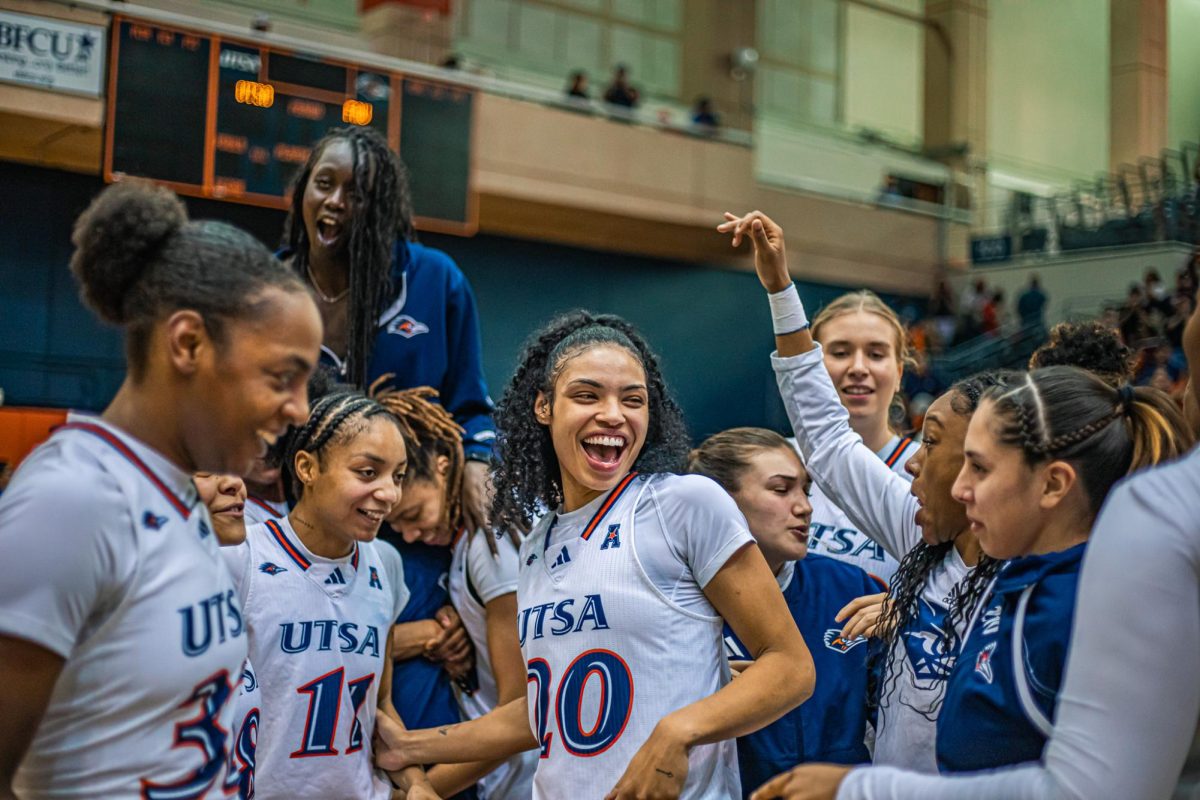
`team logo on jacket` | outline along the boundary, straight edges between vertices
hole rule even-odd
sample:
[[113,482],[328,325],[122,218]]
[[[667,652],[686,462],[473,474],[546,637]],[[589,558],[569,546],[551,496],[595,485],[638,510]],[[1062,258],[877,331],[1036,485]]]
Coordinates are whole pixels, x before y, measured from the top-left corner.
[[841,634],[841,629],[835,628],[827,630],[824,634],[823,639],[825,646],[832,650],[842,653],[846,653],[853,648],[867,641],[865,637],[859,636],[849,639],[844,638]]
[[410,316],[403,314],[393,319],[388,325],[386,329],[388,333],[400,335],[406,338],[411,338],[417,335],[429,332],[429,327],[425,324],[416,320]]
[[152,530],[160,530],[167,521],[167,517],[154,514],[151,510],[146,510],[143,516],[142,523],[145,528]]
[[955,656],[952,652],[948,652],[946,647],[947,637],[943,628],[945,611],[940,611],[927,601],[922,598],[919,602],[918,615],[905,635],[904,641],[908,657],[917,679],[940,681],[948,677],[954,664]]
[[274,576],[288,570],[269,561],[267,562],[263,562],[259,567],[259,569],[262,573]]
[[993,681],[992,656],[997,645],[997,642],[992,642],[982,649],[976,657],[975,668],[975,672],[983,677],[984,680],[990,685]]

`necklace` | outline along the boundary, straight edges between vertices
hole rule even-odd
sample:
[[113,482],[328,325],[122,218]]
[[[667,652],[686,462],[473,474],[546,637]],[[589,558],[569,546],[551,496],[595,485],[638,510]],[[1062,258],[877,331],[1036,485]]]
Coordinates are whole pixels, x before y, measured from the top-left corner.
[[328,304],[336,304],[345,298],[350,290],[349,286],[340,293],[332,297],[324,293],[319,284],[312,270],[311,264],[306,265],[307,273],[313,288],[320,300]]

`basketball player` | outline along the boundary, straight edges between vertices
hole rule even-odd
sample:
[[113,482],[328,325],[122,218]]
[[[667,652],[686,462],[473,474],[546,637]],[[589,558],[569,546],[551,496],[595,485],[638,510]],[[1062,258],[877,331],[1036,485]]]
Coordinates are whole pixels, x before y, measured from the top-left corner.
[[[850,426],[893,472],[910,481],[905,465],[919,448],[919,442],[891,430],[890,411],[899,388],[904,366],[911,358],[905,329],[894,311],[872,292],[862,290],[842,295],[820,310],[814,319],[811,328],[813,338],[822,345],[823,360],[843,406],[847,409]],[[831,501],[817,481],[812,488],[811,503],[813,508],[809,547],[813,553],[824,555],[852,564],[879,578],[886,584],[891,581],[899,562],[881,545],[856,528],[844,511]]]
[[[375,395],[377,400],[405,420],[412,434],[402,497],[389,519],[400,535],[416,540],[437,535],[446,527],[456,531],[448,581],[449,596],[475,649],[474,686],[462,680],[455,683],[456,697],[466,719],[478,718],[498,706],[525,696],[526,671],[517,636],[517,546],[508,538],[482,530],[467,532],[462,514],[463,433],[448,412],[433,400],[437,392],[428,386],[404,391],[385,390]],[[528,800],[532,791],[532,777],[538,758],[534,751],[526,751],[503,761],[437,765],[429,770],[429,780],[440,796],[448,797],[476,785],[480,800]]]
[[307,289],[250,235],[222,223],[188,221],[182,204],[168,190],[128,181],[106,189],[77,220],[71,265],[86,303],[100,318],[126,329],[127,377],[101,418],[74,415],[25,461],[0,502],[0,751],[0,794],[29,798],[185,798],[220,792],[229,744],[230,700],[247,653],[245,624],[228,570],[221,562],[210,516],[198,499],[190,476],[196,471],[243,473],[279,434],[308,415],[305,381],[318,358],[322,327]]
[[[244,544],[223,549],[243,607],[258,698],[244,697],[243,703],[257,700],[256,743],[252,758],[254,791],[257,798],[331,797],[390,798],[391,786],[373,769],[371,738],[377,713],[396,715],[390,704],[391,624],[407,600],[399,554],[388,544],[374,541],[380,525],[399,497],[406,461],[404,426],[391,412],[357,392],[334,392],[316,401],[305,425],[290,433],[285,459],[297,504],[287,517],[251,527]],[[419,766],[396,775],[408,798],[435,797]]]
[[[847,601],[878,590],[879,581],[855,566],[808,551],[808,524],[812,510],[806,491],[811,483],[792,445],[776,432],[757,428],[735,428],[713,435],[689,454],[688,471],[715,479],[734,498],[776,579],[798,628],[811,647],[819,679],[813,697],[769,726],[738,739],[738,761],[744,797],[779,772],[799,763],[818,761],[851,764],[866,763],[870,758],[865,743],[868,700],[868,645],[864,638],[843,639],[835,617]],[[727,653],[735,662],[746,658],[740,640],[726,632]]]
[[239,544],[245,540],[246,528],[245,510],[247,498],[246,487],[242,479],[234,475],[203,472],[196,472],[192,478],[200,500],[207,508],[213,523],[214,532],[222,546]]
[[732,233],[734,245],[749,235],[754,247],[756,269],[771,301],[777,352],[772,358],[781,392],[806,468],[861,530],[879,542],[901,562],[890,587],[888,608],[878,626],[885,632],[885,652],[873,761],[925,772],[935,772],[936,716],[954,658],[954,652],[945,648],[950,597],[980,558],[979,546],[961,504],[952,498],[951,487],[963,464],[962,445],[968,423],[984,390],[1001,379],[986,375],[962,381],[932,403],[924,420],[922,446],[906,467],[914,477],[911,485],[887,467],[850,427],[848,415],[825,368],[820,346],[813,341],[794,285],[788,275],[783,230],[759,211],[739,218],[729,214],[717,230]]
[[[444,728],[405,733],[382,721],[380,729],[389,751],[380,755],[383,765],[497,758],[535,746],[539,754],[533,797],[586,799],[642,797],[727,798],[739,794],[733,738],[766,725],[812,694],[812,660],[734,501],[708,478],[669,474],[682,467],[687,445],[681,416],[664,383],[655,357],[633,327],[616,317],[577,312],[555,319],[531,338],[498,412],[500,454],[492,519],[503,528],[528,522],[540,503],[557,511],[544,515],[522,546],[517,596],[519,632],[528,673],[528,698],[504,705],[484,717]],[[721,640],[724,618],[756,661],[731,683]]]

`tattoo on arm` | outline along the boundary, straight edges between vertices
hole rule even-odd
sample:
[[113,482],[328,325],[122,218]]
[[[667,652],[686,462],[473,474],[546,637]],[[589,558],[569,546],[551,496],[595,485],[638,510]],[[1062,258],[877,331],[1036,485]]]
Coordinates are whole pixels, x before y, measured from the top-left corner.
[[438,730],[438,733],[443,736],[448,736],[449,728],[443,727]]
[[674,778],[673,772],[657,768],[656,767],[656,772],[665,776],[669,778]]

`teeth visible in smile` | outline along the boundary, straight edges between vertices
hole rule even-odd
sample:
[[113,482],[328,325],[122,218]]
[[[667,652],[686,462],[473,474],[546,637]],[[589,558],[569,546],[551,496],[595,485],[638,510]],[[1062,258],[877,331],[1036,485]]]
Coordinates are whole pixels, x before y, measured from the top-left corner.
[[360,512],[366,516],[373,521],[381,522],[384,517],[384,513],[380,511],[369,511],[360,509]]
[[855,395],[865,395],[871,393],[871,389],[864,387],[849,387],[843,390],[846,394]]
[[624,439],[618,436],[596,435],[592,435],[583,440],[585,444],[590,444],[594,445],[618,447],[623,447],[625,443]]

